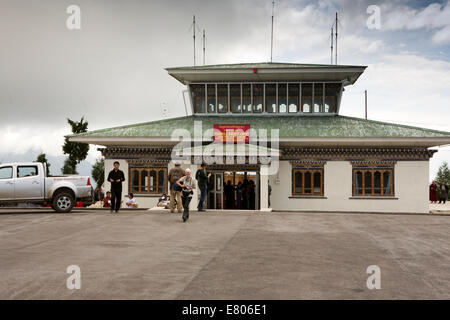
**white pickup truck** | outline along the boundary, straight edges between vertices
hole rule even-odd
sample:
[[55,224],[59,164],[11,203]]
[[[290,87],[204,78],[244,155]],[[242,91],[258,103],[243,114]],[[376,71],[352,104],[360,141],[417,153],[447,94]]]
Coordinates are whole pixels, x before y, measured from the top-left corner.
[[6,163],[0,164],[0,204],[19,203],[25,203],[50,204],[53,209],[57,212],[66,213],[71,211],[78,199],[89,204],[93,202],[93,189],[91,185],[90,178],[86,176],[59,176],[47,177],[45,164],[38,162],[28,162],[26,163]]

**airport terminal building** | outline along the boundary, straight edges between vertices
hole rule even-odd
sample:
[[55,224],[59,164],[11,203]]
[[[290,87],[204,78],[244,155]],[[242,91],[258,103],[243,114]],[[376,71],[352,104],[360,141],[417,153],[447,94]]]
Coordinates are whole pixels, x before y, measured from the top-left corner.
[[[187,116],[99,130],[70,136],[70,140],[104,146],[101,151],[105,159],[105,175],[111,170],[113,162],[118,160],[126,177],[123,193],[134,192],[140,207],[154,207],[163,192],[168,192],[168,172],[177,160],[195,173],[202,161],[208,162],[208,171],[212,173],[208,187],[207,209],[228,209],[316,211],[393,212],[429,212],[429,160],[435,151],[428,148],[450,143],[450,133],[434,130],[356,118],[339,115],[341,99],[345,87],[355,83],[366,67],[362,66],[277,63],[239,64],[168,68],[168,73],[187,87],[186,110]],[[239,193],[244,183],[245,187],[245,199]],[[195,209],[197,200],[190,204]]]

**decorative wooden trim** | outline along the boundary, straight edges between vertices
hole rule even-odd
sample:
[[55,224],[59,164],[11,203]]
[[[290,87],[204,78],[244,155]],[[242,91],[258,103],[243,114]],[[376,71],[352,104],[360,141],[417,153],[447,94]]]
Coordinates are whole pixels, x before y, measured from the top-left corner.
[[208,165],[207,163],[207,170],[215,170],[236,171],[257,171],[261,170],[259,165],[247,164],[234,164],[230,165],[224,164],[214,164]]
[[360,168],[369,167],[384,167],[393,168],[397,162],[398,161],[386,160],[377,160],[373,159],[375,160],[364,160],[350,161],[353,167],[362,167]]
[[170,147],[159,147],[121,146],[111,146],[113,147],[101,148],[98,149],[106,159],[164,159],[168,162],[171,158],[172,148]]
[[291,160],[290,162],[293,168],[301,168],[305,167],[310,168],[317,168],[315,167],[323,168],[326,162],[327,161],[315,160]]
[[321,148],[317,147],[281,147],[281,155],[280,160],[345,160],[352,161],[372,159],[381,160],[388,160],[392,161],[399,160],[429,160],[437,150],[429,150],[425,147],[398,147],[394,148],[380,147],[353,147],[331,148],[325,147]]
[[127,161],[129,166],[136,167],[155,167],[159,168],[163,167],[167,167],[169,160],[165,159],[132,159],[134,160],[129,160]]

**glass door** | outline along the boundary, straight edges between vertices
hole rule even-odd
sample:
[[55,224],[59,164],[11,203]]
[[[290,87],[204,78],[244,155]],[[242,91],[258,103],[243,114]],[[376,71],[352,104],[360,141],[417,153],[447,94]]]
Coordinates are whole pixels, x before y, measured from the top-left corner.
[[211,172],[211,175],[209,180],[208,195],[208,209],[216,209],[220,210],[223,209],[223,172]]

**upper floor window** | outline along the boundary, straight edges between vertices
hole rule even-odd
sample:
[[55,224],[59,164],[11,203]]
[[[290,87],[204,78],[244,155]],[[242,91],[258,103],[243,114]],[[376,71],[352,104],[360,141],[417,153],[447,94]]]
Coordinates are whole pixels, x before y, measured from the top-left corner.
[[191,90],[192,102],[195,114],[196,113],[205,113],[206,111],[206,96],[205,85],[203,84],[192,84],[190,87]]
[[216,85],[214,84],[208,84],[207,87],[207,112],[210,113],[216,113],[216,103],[217,105],[216,96]]
[[228,112],[228,84],[218,84],[217,87],[217,103],[218,113],[224,113]]
[[277,104],[276,100],[277,92],[277,86],[274,82],[273,84],[265,84],[265,96],[266,112],[270,113],[274,113],[277,112]]
[[299,103],[300,93],[299,88],[300,90],[300,84],[293,83],[289,83],[288,86],[288,112],[291,113],[295,113],[299,111]]
[[231,113],[235,114],[250,113],[336,113],[340,99],[342,83],[326,83],[322,82],[306,83],[301,83],[289,82],[287,83],[223,83],[191,84],[190,87],[194,113],[204,114]]

